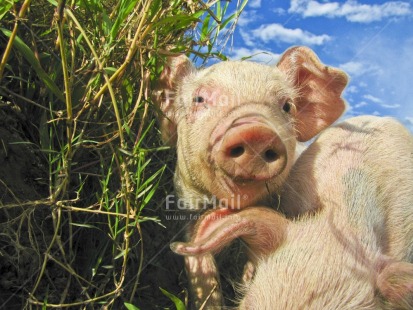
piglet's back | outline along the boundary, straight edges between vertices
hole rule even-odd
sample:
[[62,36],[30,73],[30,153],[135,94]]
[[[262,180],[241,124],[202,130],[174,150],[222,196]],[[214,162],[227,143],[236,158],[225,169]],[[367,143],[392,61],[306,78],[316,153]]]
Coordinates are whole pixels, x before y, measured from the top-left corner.
[[[360,116],[348,120],[336,126],[325,130],[320,136],[302,155],[297,161],[283,190],[281,205],[286,213],[292,217],[310,210],[316,211],[320,208],[340,208],[335,212],[344,212],[348,217],[349,221],[365,221],[357,224],[379,231],[382,235],[383,250],[398,259],[405,260],[413,260],[413,254],[413,138],[410,132],[398,122],[391,118],[383,118],[371,116]],[[386,219],[385,228],[373,227],[381,223],[381,217]]]

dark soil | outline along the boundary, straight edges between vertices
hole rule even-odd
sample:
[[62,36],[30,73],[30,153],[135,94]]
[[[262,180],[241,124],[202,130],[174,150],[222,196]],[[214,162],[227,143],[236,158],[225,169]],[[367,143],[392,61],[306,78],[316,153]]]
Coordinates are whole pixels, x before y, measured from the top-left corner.
[[46,240],[50,238],[50,231],[48,227],[51,223],[48,210],[41,204],[32,203],[48,196],[47,179],[47,174],[41,152],[29,140],[25,134],[23,126],[24,120],[19,112],[7,106],[2,106],[0,110],[0,276],[0,308],[11,309],[22,309],[23,305],[22,295],[27,295],[34,280],[41,263],[40,253],[45,250]]

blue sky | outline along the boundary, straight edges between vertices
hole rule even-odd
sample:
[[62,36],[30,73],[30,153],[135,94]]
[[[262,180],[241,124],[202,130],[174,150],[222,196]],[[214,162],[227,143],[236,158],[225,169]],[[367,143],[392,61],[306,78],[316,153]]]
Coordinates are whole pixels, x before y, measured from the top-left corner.
[[252,60],[275,65],[281,53],[291,46],[304,45],[311,47],[324,63],[343,69],[350,77],[350,82],[344,94],[348,107],[345,117],[367,114],[396,117],[413,131],[413,0],[395,1],[363,0],[333,1],[313,0],[250,0],[240,18],[233,37],[224,51],[232,60],[255,54]]

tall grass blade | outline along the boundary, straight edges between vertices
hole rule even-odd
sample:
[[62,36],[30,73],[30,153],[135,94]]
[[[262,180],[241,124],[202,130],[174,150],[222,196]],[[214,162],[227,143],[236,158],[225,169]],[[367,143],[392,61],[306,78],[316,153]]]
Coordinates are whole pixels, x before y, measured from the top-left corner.
[[[14,42],[14,46],[18,49],[21,54],[30,64],[47,87],[57,98],[63,102],[65,101],[65,97],[59,88],[47,73],[45,72],[37,58],[35,56],[32,50],[16,35]],[[1,28],[0,29],[7,37],[11,37],[11,31]]]

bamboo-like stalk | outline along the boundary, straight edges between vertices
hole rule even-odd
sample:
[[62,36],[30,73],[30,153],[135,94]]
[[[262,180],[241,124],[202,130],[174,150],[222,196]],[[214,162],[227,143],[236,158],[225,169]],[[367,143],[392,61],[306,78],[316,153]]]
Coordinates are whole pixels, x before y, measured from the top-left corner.
[[4,72],[5,67],[9,57],[14,41],[15,38],[17,34],[20,19],[24,18],[29,7],[31,2],[31,0],[25,0],[21,8],[17,17],[16,17],[14,26],[10,37],[6,47],[2,58],[0,64],[0,82],[1,82]]
[[63,31],[64,10],[65,6],[65,0],[59,0],[57,11],[57,23],[58,39],[61,58],[62,67],[66,109],[67,116],[66,121],[67,143],[67,150],[64,157],[63,162],[63,171],[64,179],[55,193],[52,194],[55,200],[59,194],[65,195],[66,191],[70,178],[70,172],[72,160],[73,153],[72,149],[73,129],[73,119],[71,90],[69,73],[66,55],[65,45]]
[[142,11],[143,15],[141,18],[130,47],[123,63],[110,78],[101,88],[95,96],[92,101],[96,102],[109,86],[109,84],[119,77],[124,71],[128,65],[132,60],[138,48],[137,42],[143,38],[144,38],[151,28],[149,24],[146,30],[141,33],[144,23],[147,17],[149,7],[152,1],[147,1],[145,6],[144,6]]

